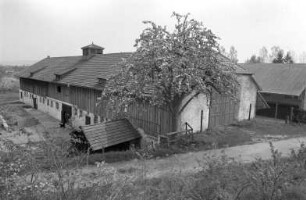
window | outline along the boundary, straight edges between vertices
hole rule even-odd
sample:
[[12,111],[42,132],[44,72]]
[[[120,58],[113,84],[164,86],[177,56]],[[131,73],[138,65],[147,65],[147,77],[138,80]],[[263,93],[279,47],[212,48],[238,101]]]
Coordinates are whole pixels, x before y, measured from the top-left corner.
[[59,104],[60,103],[56,102],[56,109],[59,110]]
[[95,124],[98,123],[98,115],[94,115],[94,122]]
[[80,112],[79,117],[82,117],[83,113],[83,111],[81,109]]
[[61,93],[61,86],[57,86],[57,92],[60,93]]
[[53,101],[51,101],[51,107],[53,107]]
[[49,98],[47,101],[47,105],[49,106]]
[[85,119],[85,125],[90,125],[91,121],[91,120],[90,116],[86,116]]
[[74,111],[74,115],[78,115],[78,110],[75,106]]
[[43,100],[42,98],[43,101],[43,105],[45,102],[45,98],[43,96]]
[[55,76],[55,81],[59,81],[61,78],[61,76],[57,74]]

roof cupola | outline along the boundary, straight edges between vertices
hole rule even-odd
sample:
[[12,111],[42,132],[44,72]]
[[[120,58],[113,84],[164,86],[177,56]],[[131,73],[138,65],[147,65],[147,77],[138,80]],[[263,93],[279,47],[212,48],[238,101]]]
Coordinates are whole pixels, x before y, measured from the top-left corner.
[[92,41],[92,44],[85,46],[81,48],[83,52],[83,56],[88,56],[98,54],[103,54],[103,52],[104,48],[97,45],[95,45]]

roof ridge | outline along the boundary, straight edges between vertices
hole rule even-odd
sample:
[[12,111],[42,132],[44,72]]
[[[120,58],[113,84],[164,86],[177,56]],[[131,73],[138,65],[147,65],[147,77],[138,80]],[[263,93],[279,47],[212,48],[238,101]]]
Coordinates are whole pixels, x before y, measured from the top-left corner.
[[81,55],[77,56],[59,56],[51,57],[51,56],[44,59],[57,58],[71,58],[84,57]]

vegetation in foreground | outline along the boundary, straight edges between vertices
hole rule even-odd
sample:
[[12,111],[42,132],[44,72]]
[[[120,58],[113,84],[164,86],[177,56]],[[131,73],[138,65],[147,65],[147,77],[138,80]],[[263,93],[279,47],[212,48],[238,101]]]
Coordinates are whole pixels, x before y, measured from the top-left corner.
[[[48,158],[47,162],[49,167],[49,173],[42,173],[41,166],[47,163],[42,163],[37,154],[32,154],[33,150],[31,146],[25,147],[16,146],[11,144],[6,144],[10,152],[2,153],[0,163],[0,199],[107,199],[201,199],[236,200],[240,199],[261,200],[306,199],[306,192],[304,189],[306,185],[306,147],[302,143],[300,149],[292,152],[290,158],[282,158],[280,153],[271,145],[271,150],[272,156],[270,161],[264,161],[259,159],[252,163],[244,165],[229,159],[225,156],[221,158],[205,158],[205,163],[201,172],[193,175],[188,175],[176,173],[168,176],[158,177],[150,179],[146,178],[145,169],[145,162],[143,162],[143,172],[135,174],[132,169],[118,170],[104,163],[96,163],[98,171],[90,177],[85,177],[78,163],[87,158],[76,157],[74,161],[73,168],[71,168],[71,160],[67,158],[67,153],[60,148],[56,148],[50,143],[46,143],[41,151],[41,157]],[[145,160],[146,156],[145,152],[139,153],[140,159]]]

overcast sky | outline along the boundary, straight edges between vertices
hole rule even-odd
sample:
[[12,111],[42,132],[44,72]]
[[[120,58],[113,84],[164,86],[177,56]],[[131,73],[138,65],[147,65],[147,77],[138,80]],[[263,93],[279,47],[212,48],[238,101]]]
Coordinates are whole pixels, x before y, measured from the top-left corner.
[[203,22],[205,26],[212,30],[220,39],[219,43],[227,49],[233,46],[237,49],[239,62],[243,62],[253,54],[257,53],[262,46],[266,46],[269,51],[272,46],[277,45],[286,50],[292,50],[296,52],[297,56],[306,50],[306,0],[300,0],[171,0],[50,0],[0,0],[0,64],[28,64],[49,56],[72,56],[81,54],[80,48],[93,42],[105,48],[105,53],[133,51],[135,40],[146,26],[141,21],[150,20],[160,25],[166,25],[170,29],[175,21],[171,16],[173,11],[183,14],[190,13],[192,18]]

